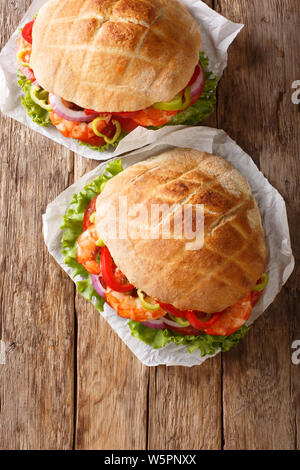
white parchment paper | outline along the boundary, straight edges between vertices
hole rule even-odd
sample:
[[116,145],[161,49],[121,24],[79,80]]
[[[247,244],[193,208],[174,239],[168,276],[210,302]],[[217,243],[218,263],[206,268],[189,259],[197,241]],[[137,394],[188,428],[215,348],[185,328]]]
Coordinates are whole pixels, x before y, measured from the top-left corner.
[[[18,27],[0,54],[0,108],[3,113],[27,125],[34,130],[75,152],[87,158],[98,160],[106,160],[112,157],[113,149],[102,152],[94,151],[84,146],[80,146],[75,140],[64,137],[53,125],[46,128],[35,124],[27,114],[21,103],[21,91],[17,84],[17,63],[15,58],[16,42],[19,29],[32,19],[39,10],[39,8],[49,0],[34,0]],[[187,6],[199,25],[202,33],[203,45],[202,49],[209,57],[209,67],[212,72],[220,78],[227,64],[227,51],[230,45],[244,25],[234,23],[228,20],[210,8],[200,0],[180,0]]]
[[[226,159],[245,176],[249,183],[260,210],[266,238],[267,250],[267,271],[269,275],[269,282],[262,296],[261,301],[254,309],[248,323],[253,323],[273,301],[292,272],[294,267],[294,259],[292,254],[285,203],[281,196],[258,169],[252,160],[224,131],[206,127],[182,127],[172,131],[167,127],[154,132],[142,128],[136,129],[135,135],[126,147],[125,142],[120,145],[119,152],[130,151],[132,146],[141,146],[147,141],[147,146],[130,152],[121,158],[124,168],[144,159],[157,154],[163,150],[172,147],[189,147],[219,155]],[[115,312],[106,304],[102,315],[138,358],[147,366],[155,366],[160,364],[190,366],[198,365],[204,362],[209,356],[201,357],[199,350],[189,354],[184,346],[177,346],[171,343],[161,350],[155,350],[131,336],[127,321],[117,316]],[[61,219],[68,207],[73,195],[83,189],[83,187],[105,171],[106,163],[102,163],[95,169],[85,175],[56,198],[53,202],[49,204],[43,218],[44,236],[46,244],[50,252],[64,270],[71,276],[72,270],[65,265],[63,256],[61,252],[61,241],[62,233],[60,229]]]

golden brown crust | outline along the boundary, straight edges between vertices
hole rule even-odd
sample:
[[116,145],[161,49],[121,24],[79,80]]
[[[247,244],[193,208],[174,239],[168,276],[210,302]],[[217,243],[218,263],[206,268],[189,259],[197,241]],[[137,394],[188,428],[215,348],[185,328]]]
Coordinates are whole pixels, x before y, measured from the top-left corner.
[[110,112],[133,111],[146,108],[159,101],[169,101],[188,84],[198,60],[201,47],[201,35],[197,24],[185,7],[177,0],[51,0],[40,9],[33,28],[33,44],[31,58],[31,64],[38,82],[48,91],[53,93],[84,108]]
[[[122,270],[131,283],[162,302],[169,303],[182,310],[191,309],[212,313],[220,311],[242,299],[252,289],[264,270],[266,255],[264,235],[259,211],[248,184],[244,177],[223,158],[190,149],[174,149],[130,167],[109,181],[97,201],[96,227],[99,236],[107,245],[117,266]],[[122,206],[119,213],[119,196],[127,198],[128,208],[141,203],[146,205],[150,214],[150,204],[167,204],[167,210],[159,224],[167,229],[170,221],[172,239],[150,239],[150,230],[157,235],[160,231],[158,222],[149,226],[141,220],[139,213],[131,214],[128,224],[129,239],[115,238],[113,234],[114,225],[113,212],[115,210],[117,220],[123,215]],[[175,239],[175,219],[186,204],[204,204],[204,244],[202,249],[189,251],[185,245],[192,240]],[[132,235],[134,226],[144,230],[144,235],[136,240]],[[110,211],[105,212],[107,203]]]

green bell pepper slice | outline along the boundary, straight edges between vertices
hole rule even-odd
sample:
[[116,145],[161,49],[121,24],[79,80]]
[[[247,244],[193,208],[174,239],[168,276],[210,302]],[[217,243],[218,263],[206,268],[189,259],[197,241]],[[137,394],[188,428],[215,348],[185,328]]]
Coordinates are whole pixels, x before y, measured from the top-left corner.
[[[32,85],[30,89],[30,96],[33,101],[43,109],[44,109],[48,111],[52,111],[53,109],[51,105],[47,103],[48,96],[48,92],[47,92],[44,90],[35,85]],[[45,98],[38,97],[37,94],[39,91],[41,95],[45,95]]]
[[106,143],[110,144],[114,144],[119,137],[122,131],[121,125],[118,121],[113,119],[112,122],[116,127],[116,131],[112,139],[109,138],[105,135],[101,133],[97,130],[97,124],[98,122],[106,119],[106,117],[104,116],[100,116],[93,120],[92,125],[93,130],[95,134],[99,137],[102,137],[105,141]]
[[144,293],[139,289],[137,289],[137,293],[142,306],[147,310],[152,311],[157,311],[160,307],[161,306],[157,303],[155,303],[153,304],[146,301],[145,302]]
[[269,278],[267,273],[263,273],[261,277],[261,283],[257,284],[256,285],[253,289],[253,291],[259,292],[263,290],[264,290],[268,283]]
[[179,325],[179,326],[184,327],[190,326],[190,322],[187,320],[180,317],[177,317],[168,313],[168,316]]
[[160,110],[171,111],[180,111],[184,110],[188,107],[190,106],[191,100],[191,87],[187,87],[184,91],[183,95],[183,99],[179,92],[172,101],[168,102],[158,102],[153,104],[152,107],[153,107]]

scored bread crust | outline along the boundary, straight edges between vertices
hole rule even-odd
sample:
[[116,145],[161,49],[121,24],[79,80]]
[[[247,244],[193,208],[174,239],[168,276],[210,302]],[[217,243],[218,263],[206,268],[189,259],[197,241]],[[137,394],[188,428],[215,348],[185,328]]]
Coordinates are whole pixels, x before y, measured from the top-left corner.
[[197,24],[184,5],[177,0],[50,0],[40,10],[33,26],[33,42],[30,63],[38,82],[44,89],[80,106],[102,112],[124,112],[144,109],[159,101],[169,101],[187,85],[199,60],[199,55],[201,48],[201,35]]
[[[181,310],[196,310],[210,313],[219,312],[241,300],[247,293],[251,291],[265,269],[266,253],[264,234],[259,210],[246,180],[232,165],[223,158],[195,150],[177,148],[131,166],[110,180],[97,200],[96,229],[99,237],[105,242],[116,264],[134,286],[141,289],[148,295],[162,302],[170,304]],[[186,250],[189,239],[176,239],[175,221],[187,204],[204,205],[204,243],[202,248],[197,250]],[[136,204],[143,204],[151,215],[151,204],[167,204],[165,212],[158,219],[141,217],[142,212]],[[159,230],[168,228],[170,223],[171,239],[163,239]],[[124,220],[124,213],[128,213],[128,217]],[[154,233],[157,239],[150,238]],[[125,200],[129,211],[126,211]],[[195,228],[195,217],[193,223]]]

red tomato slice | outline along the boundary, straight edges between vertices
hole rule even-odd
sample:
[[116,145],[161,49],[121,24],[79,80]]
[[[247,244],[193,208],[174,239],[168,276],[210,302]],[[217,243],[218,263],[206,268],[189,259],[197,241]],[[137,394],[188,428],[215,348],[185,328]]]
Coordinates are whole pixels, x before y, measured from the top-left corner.
[[22,30],[21,34],[24,40],[31,44],[32,44],[32,32],[34,21],[34,20],[26,24]]
[[111,120],[106,126],[106,127],[99,132],[103,133],[106,136],[110,138],[111,138],[115,135],[116,129],[115,125],[114,125]]
[[213,314],[210,319],[206,321],[202,321],[201,318],[203,319],[203,314],[193,311],[186,311],[186,318],[190,323],[193,327],[199,330],[205,330],[205,329],[210,327],[221,317],[222,313],[220,312]]
[[[79,140],[84,141],[90,145],[95,146],[102,146],[106,144],[105,140],[101,137],[94,135],[93,136],[88,138],[87,140],[83,140],[82,138],[79,138]],[[110,138],[114,137],[115,131],[115,127],[114,125],[111,121],[105,128],[100,130],[100,132]]]
[[187,86],[187,87],[192,85],[196,80],[200,74],[200,69],[197,64],[195,68],[194,73],[190,81]]
[[[100,260],[101,264],[102,276],[107,286],[114,290],[118,292],[129,292],[134,289],[134,286],[127,281],[126,278],[116,266],[113,260],[107,247],[105,245],[101,250]],[[121,281],[127,282],[125,283]]]
[[[192,86],[199,76],[202,70],[204,72],[200,63],[201,62],[199,62],[196,67],[193,75],[188,85],[186,86]],[[198,91],[198,93],[191,98],[191,101],[190,106],[194,104],[198,101],[202,94],[204,89],[205,84],[205,80],[203,80],[203,84],[202,85]]]
[[92,115],[96,115],[100,114],[100,113],[93,110],[88,109],[84,109],[84,113],[88,116]]
[[102,146],[106,144],[105,140],[102,138],[97,136],[93,136],[89,138],[86,139],[84,138],[77,139],[88,144],[92,146],[99,147],[97,146]]
[[119,117],[124,118],[128,118],[132,119],[141,111],[136,111],[132,112],[123,112],[111,113],[118,118]]
[[177,309],[172,305],[170,304],[166,304],[159,301],[158,302],[162,309],[166,311],[166,312],[171,314],[172,315],[182,318],[186,318],[185,311],[181,311]]
[[123,132],[124,130],[127,134],[128,133],[132,132],[135,128],[139,126],[140,125],[133,120],[134,119],[119,117],[121,116],[116,116],[116,119],[120,122]]
[[93,224],[90,220],[90,216],[95,212],[96,212],[96,205],[97,197],[99,196],[96,196],[89,204],[84,214],[83,223],[83,231],[86,231],[89,226]]
[[264,291],[259,292],[255,291],[252,291],[251,294],[251,299],[252,307],[254,307],[258,302],[263,292]]

